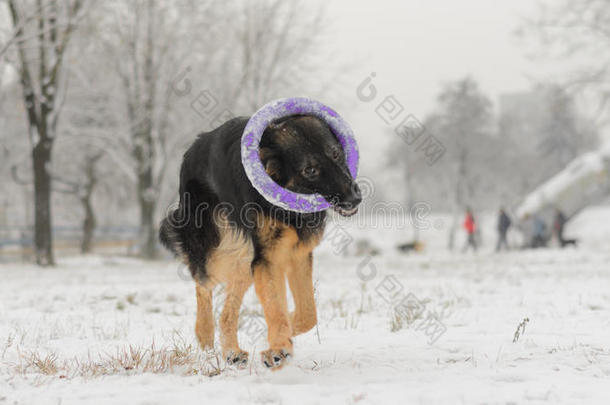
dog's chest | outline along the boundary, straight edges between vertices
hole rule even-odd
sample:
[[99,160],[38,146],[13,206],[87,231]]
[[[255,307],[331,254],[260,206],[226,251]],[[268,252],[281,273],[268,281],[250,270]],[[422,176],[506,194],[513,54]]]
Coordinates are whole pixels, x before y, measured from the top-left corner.
[[283,222],[265,217],[258,225],[256,232],[257,239],[261,249],[266,252],[273,252],[277,254],[281,253],[299,256],[302,255],[308,255],[320,243],[323,233],[323,228],[308,230],[306,237],[300,236],[295,228]]

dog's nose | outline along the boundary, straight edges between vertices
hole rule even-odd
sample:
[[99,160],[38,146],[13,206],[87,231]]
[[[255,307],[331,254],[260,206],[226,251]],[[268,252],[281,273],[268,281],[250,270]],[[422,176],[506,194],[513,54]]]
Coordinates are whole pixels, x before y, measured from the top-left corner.
[[361,191],[357,183],[353,182],[350,188],[350,191],[344,200],[344,204],[354,207],[358,206],[362,201],[362,196]]

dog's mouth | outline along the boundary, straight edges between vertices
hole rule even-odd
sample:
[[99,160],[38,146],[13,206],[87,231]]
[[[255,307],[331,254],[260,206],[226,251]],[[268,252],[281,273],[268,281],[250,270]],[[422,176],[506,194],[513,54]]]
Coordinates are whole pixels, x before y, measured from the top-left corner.
[[358,208],[357,206],[353,207],[343,207],[337,204],[336,204],[332,206],[333,210],[342,216],[347,217],[353,216],[354,215],[358,212]]

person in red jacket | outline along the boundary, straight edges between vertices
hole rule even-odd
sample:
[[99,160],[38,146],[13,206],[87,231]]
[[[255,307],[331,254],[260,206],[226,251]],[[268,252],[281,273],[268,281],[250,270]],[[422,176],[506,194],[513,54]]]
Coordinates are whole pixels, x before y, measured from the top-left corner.
[[467,233],[467,242],[463,249],[464,253],[469,247],[473,247],[472,248],[475,253],[477,250],[477,246],[475,234],[476,234],[477,227],[475,219],[470,208],[466,209],[466,216],[464,221],[463,226]]

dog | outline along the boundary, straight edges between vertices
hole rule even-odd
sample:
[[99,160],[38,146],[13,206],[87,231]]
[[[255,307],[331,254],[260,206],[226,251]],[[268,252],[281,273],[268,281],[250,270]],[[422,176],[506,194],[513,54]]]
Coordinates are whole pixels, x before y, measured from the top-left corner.
[[578,240],[576,239],[563,239],[561,240],[560,241],[560,245],[562,248],[567,246],[570,245],[575,246],[573,247],[578,247]]
[[[240,141],[249,117],[238,117],[209,132],[200,134],[184,155],[180,173],[179,199],[178,208],[170,212],[161,222],[159,234],[161,243],[186,265],[196,283],[197,313],[195,333],[202,348],[214,348],[214,321],[212,307],[212,290],[219,282],[225,285],[226,298],[219,322],[222,352],[228,364],[243,367],[248,363],[249,354],[240,348],[237,337],[239,312],[244,294],[252,284],[262,305],[268,332],[269,348],[261,353],[261,360],[265,366],[274,370],[280,369],[293,354],[292,337],[309,331],[318,323],[312,280],[313,251],[323,237],[327,212],[299,213],[285,210],[271,204],[251,185],[241,164]],[[325,122],[311,115],[297,115],[284,118],[268,126],[262,136],[259,149],[259,156],[267,174],[282,187],[298,193],[318,193],[331,203],[332,209],[344,217],[355,214],[362,199],[358,186],[350,174],[341,145]],[[295,311],[288,313],[286,289],[286,278],[294,299]]]
[[422,243],[418,241],[413,241],[415,242],[409,242],[401,244],[396,247],[398,251],[402,253],[417,252],[421,252],[423,249],[423,245]]

